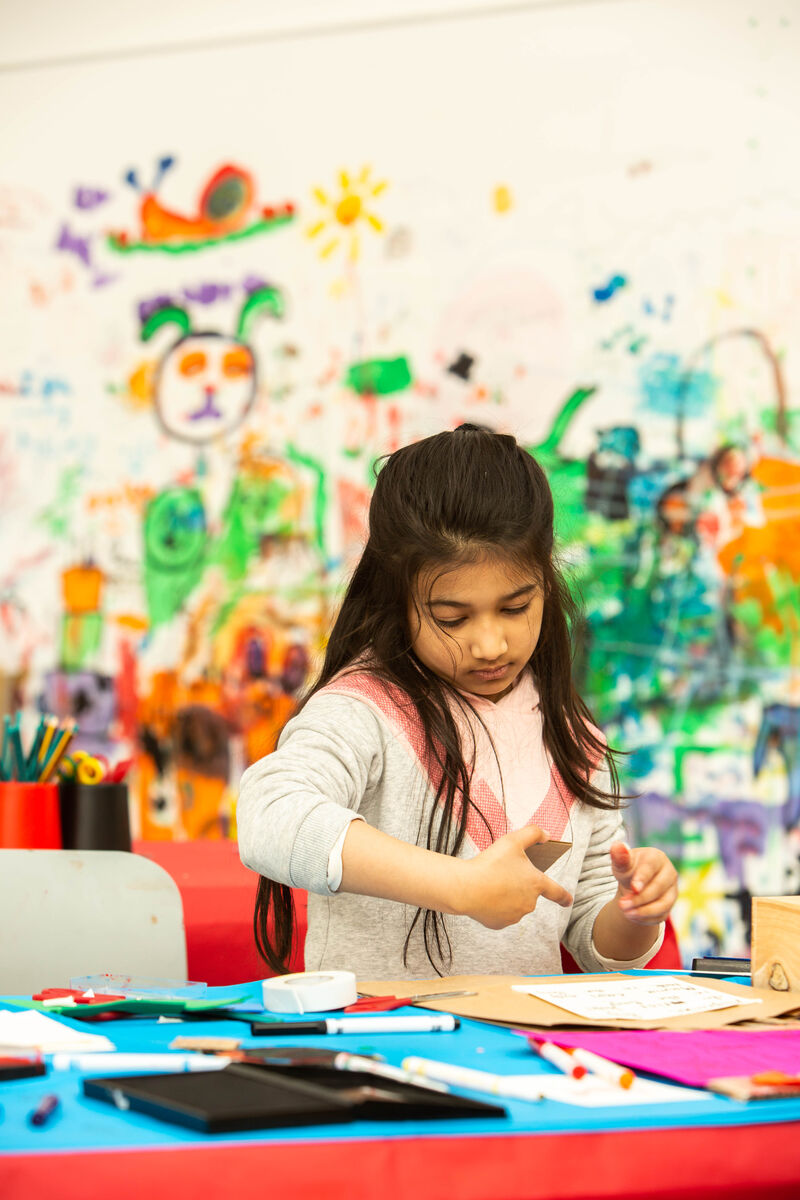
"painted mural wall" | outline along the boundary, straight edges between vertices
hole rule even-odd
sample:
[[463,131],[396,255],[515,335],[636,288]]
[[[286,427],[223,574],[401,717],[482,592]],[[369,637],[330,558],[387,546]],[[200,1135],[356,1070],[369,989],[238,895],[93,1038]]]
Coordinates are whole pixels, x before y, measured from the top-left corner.
[[472,419],[515,434],[548,470],[557,499],[561,554],[586,615],[577,639],[576,674],[598,718],[626,757],[631,836],[663,847],[680,867],[682,894],[675,916],[683,953],[747,953],[749,896],[797,891],[800,883],[800,161],[792,154],[800,105],[800,15],[792,4],[614,2],[28,71],[2,75],[0,152],[0,704],[22,709],[29,729],[44,709],[78,718],[80,745],[115,760],[131,755],[135,831],[145,838],[234,838],[236,785],[244,766],[270,749],[318,658],[343,580],[358,555],[376,459],[409,440]]

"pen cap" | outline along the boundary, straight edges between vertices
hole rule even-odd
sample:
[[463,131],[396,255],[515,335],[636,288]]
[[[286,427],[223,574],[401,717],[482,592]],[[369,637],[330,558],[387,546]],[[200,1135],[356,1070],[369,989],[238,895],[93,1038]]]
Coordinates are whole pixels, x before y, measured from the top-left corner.
[[131,851],[131,842],[128,786],[124,783],[105,783],[86,784],[71,780],[60,783],[59,789],[63,844],[66,849]]
[[62,849],[62,844],[58,789],[57,784],[13,781],[0,782],[0,847],[8,849]]

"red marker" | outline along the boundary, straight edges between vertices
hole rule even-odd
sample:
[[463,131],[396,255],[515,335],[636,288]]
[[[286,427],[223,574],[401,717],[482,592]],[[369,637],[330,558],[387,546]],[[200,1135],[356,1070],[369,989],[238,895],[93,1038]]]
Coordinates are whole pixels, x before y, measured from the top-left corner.
[[567,1051],[541,1038],[529,1037],[528,1041],[532,1048],[541,1057],[556,1067],[566,1075],[576,1079],[582,1079],[587,1073],[587,1068],[574,1060]]

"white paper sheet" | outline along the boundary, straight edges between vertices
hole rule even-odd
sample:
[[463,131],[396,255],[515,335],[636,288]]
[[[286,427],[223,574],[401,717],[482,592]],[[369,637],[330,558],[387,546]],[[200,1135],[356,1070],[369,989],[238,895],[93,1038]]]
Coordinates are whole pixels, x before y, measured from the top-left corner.
[[760,1000],[746,999],[710,990],[686,979],[667,976],[653,976],[652,978],[640,977],[621,980],[579,981],[574,983],[545,985],[512,985],[513,990],[534,996],[587,1019],[604,1020],[657,1020],[717,1010],[744,1004],[760,1003]]
[[67,1052],[87,1052],[115,1050],[114,1044],[105,1036],[77,1030],[37,1010],[32,1009],[16,1011],[0,1010],[0,1051],[33,1050],[44,1053]]

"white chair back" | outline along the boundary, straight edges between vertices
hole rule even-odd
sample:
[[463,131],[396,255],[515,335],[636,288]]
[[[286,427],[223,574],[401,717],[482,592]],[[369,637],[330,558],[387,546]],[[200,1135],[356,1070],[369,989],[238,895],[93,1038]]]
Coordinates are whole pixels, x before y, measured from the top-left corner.
[[155,979],[186,979],[186,944],[182,902],[178,886],[165,870],[144,856],[117,851],[42,850],[0,849],[0,994],[28,996],[45,988],[69,986],[70,979],[93,974],[118,974]]

